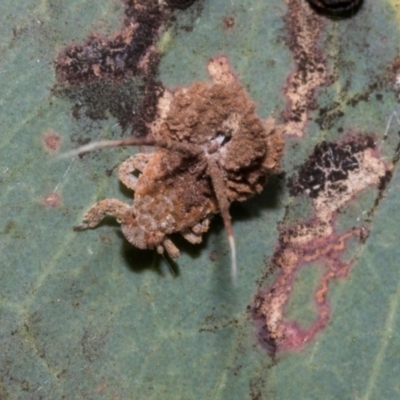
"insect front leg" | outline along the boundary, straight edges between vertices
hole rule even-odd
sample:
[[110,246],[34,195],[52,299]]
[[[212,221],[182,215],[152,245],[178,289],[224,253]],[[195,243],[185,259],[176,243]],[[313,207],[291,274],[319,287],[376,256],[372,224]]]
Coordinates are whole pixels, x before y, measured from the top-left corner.
[[210,219],[209,218],[205,218],[204,220],[198,223],[194,226],[193,225],[192,230],[196,235],[200,235],[203,233],[207,232],[209,228],[210,223]]
[[186,231],[181,232],[182,236],[190,243],[193,244],[197,244],[201,243],[202,239],[202,238],[201,234],[197,234],[190,230],[186,230]]
[[143,153],[139,153],[129,158],[122,163],[119,169],[119,178],[122,183],[128,188],[135,191],[138,178],[132,173],[136,171],[142,172],[149,161],[153,157],[153,153],[149,153],[147,154]]
[[126,214],[131,208],[128,204],[116,199],[106,199],[97,203],[90,208],[85,215],[83,224],[74,227],[74,230],[78,231],[96,227],[104,218],[108,215],[114,216],[120,224],[122,222]]

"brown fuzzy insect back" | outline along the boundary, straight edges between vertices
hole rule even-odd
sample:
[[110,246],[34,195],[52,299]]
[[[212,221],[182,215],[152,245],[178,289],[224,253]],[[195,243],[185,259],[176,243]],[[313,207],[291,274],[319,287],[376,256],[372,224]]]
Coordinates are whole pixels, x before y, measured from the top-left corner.
[[229,201],[242,201],[261,191],[266,181],[270,175],[277,172],[283,147],[280,132],[270,119],[265,125],[255,113],[255,105],[250,99],[243,87],[235,83],[210,85],[202,82],[198,82],[187,88],[181,89],[175,93],[167,116],[155,136],[161,139],[193,143],[207,148],[211,148],[211,142],[217,140],[222,141],[219,149],[214,153],[209,150],[211,156],[216,158],[225,175]]

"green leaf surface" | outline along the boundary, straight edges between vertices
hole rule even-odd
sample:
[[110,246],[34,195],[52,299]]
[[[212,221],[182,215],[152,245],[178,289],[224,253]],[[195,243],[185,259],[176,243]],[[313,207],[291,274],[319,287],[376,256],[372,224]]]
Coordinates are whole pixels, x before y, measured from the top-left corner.
[[[91,231],[75,233],[71,227],[80,223],[86,210],[99,199],[114,197],[130,203],[131,195],[118,183],[117,166],[132,153],[132,149],[106,149],[81,158],[53,162],[43,143],[45,135],[53,131],[62,139],[61,152],[76,148],[80,139],[116,138],[124,135],[113,116],[100,120],[73,117],[73,101],[52,91],[56,83],[54,62],[60,52],[71,42],[82,43],[93,31],[107,36],[119,29],[124,9],[123,1],[50,0],[21,3],[2,0],[0,18],[0,122],[2,137],[0,144],[1,263],[0,272],[0,399],[366,399],[393,399],[399,397],[400,249],[398,242],[400,179],[396,166],[380,201],[377,188],[368,188],[347,207],[335,222],[337,231],[348,229],[368,212],[371,233],[365,243],[356,242],[348,253],[357,257],[347,277],[330,283],[329,301],[331,316],[327,326],[301,351],[279,353],[274,360],[259,344],[255,327],[247,308],[260,288],[272,284],[278,272],[266,274],[269,261],[278,245],[278,224],[282,221],[299,221],[312,215],[312,206],[302,197],[290,197],[286,182],[273,181],[260,196],[232,208],[238,255],[239,275],[237,287],[230,280],[230,256],[221,218],[215,218],[200,247],[175,239],[182,252],[175,278],[164,261],[151,252],[136,251],[124,241],[117,224],[110,221]],[[364,2],[362,9],[350,19],[321,18],[325,21],[317,44],[329,70],[336,75],[334,82],[318,88],[303,138],[287,137],[282,169],[291,177],[322,140],[337,141],[347,132],[375,135],[381,158],[391,162],[397,150],[400,126],[396,118],[389,119],[399,108],[393,79],[388,78],[400,44],[398,1]],[[279,0],[242,0],[222,1],[200,0],[199,4],[175,13],[176,19],[161,34],[159,45],[163,52],[158,77],[167,88],[186,86],[197,80],[208,80],[206,65],[211,56],[225,55],[242,85],[247,89],[261,118],[271,115],[280,120],[288,102],[283,90],[295,66],[286,22],[287,4]],[[315,310],[312,294],[320,277],[319,264],[313,263],[296,276],[295,289],[286,310],[288,316],[310,324]],[[324,107],[342,113],[338,118],[317,122]],[[232,29],[223,29],[226,17],[235,18]]]

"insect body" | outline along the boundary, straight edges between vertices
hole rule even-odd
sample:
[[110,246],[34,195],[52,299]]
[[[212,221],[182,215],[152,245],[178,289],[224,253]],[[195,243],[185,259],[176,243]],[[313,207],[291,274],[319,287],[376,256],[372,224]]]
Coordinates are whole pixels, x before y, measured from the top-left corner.
[[[208,230],[209,220],[218,210],[218,205],[211,191],[208,182],[199,180],[193,171],[191,162],[178,153],[169,152],[163,148],[154,153],[140,153],[128,159],[119,167],[119,178],[124,185],[135,192],[132,206],[115,199],[108,199],[101,201],[90,208],[85,217],[85,223],[74,228],[80,230],[96,227],[106,215],[113,215],[121,225],[123,234],[132,245],[141,249],[156,249],[161,254],[165,249],[170,257],[175,260],[179,257],[179,251],[168,237],[171,233],[180,232],[190,243],[200,243],[202,233]],[[132,173],[136,171],[141,173],[137,179]]]
[[[226,84],[222,83],[214,84],[196,83],[188,88],[178,90],[163,111],[164,115],[154,128],[151,137],[144,139],[132,139],[96,143],[80,148],[75,153],[87,151],[98,147],[120,145],[155,145],[156,152],[148,154],[140,153],[123,162],[119,170],[119,177],[124,185],[135,192],[132,206],[115,199],[106,199],[92,206],[86,214],[84,223],[74,229],[81,230],[96,227],[106,215],[113,215],[121,225],[122,231],[128,241],[140,249],[155,249],[160,253],[166,252],[175,261],[179,256],[179,251],[170,239],[171,234],[179,232],[191,243],[200,243],[204,232],[208,230],[210,220],[214,214],[221,213],[232,251],[232,273],[236,275],[235,249],[229,207],[233,201],[242,201],[261,191],[269,176],[278,171],[283,145],[279,130],[271,119],[264,123],[255,113],[254,105],[243,88],[236,83]],[[134,176],[134,172],[139,172],[139,177]]]

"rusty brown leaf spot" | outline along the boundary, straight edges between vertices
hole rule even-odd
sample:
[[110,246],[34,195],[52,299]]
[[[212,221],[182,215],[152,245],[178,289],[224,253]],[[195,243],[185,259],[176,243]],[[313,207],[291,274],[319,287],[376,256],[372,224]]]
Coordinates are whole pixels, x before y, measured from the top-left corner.
[[62,139],[57,133],[52,130],[48,130],[43,134],[42,139],[45,148],[47,152],[51,153],[49,154],[54,154],[58,152],[60,148],[62,143]]
[[55,208],[59,206],[60,205],[62,200],[60,195],[59,194],[55,192],[51,192],[44,197],[41,202],[46,208]]
[[234,17],[228,16],[227,16],[223,18],[223,27],[225,31],[231,30],[234,26],[235,25],[235,21]]

